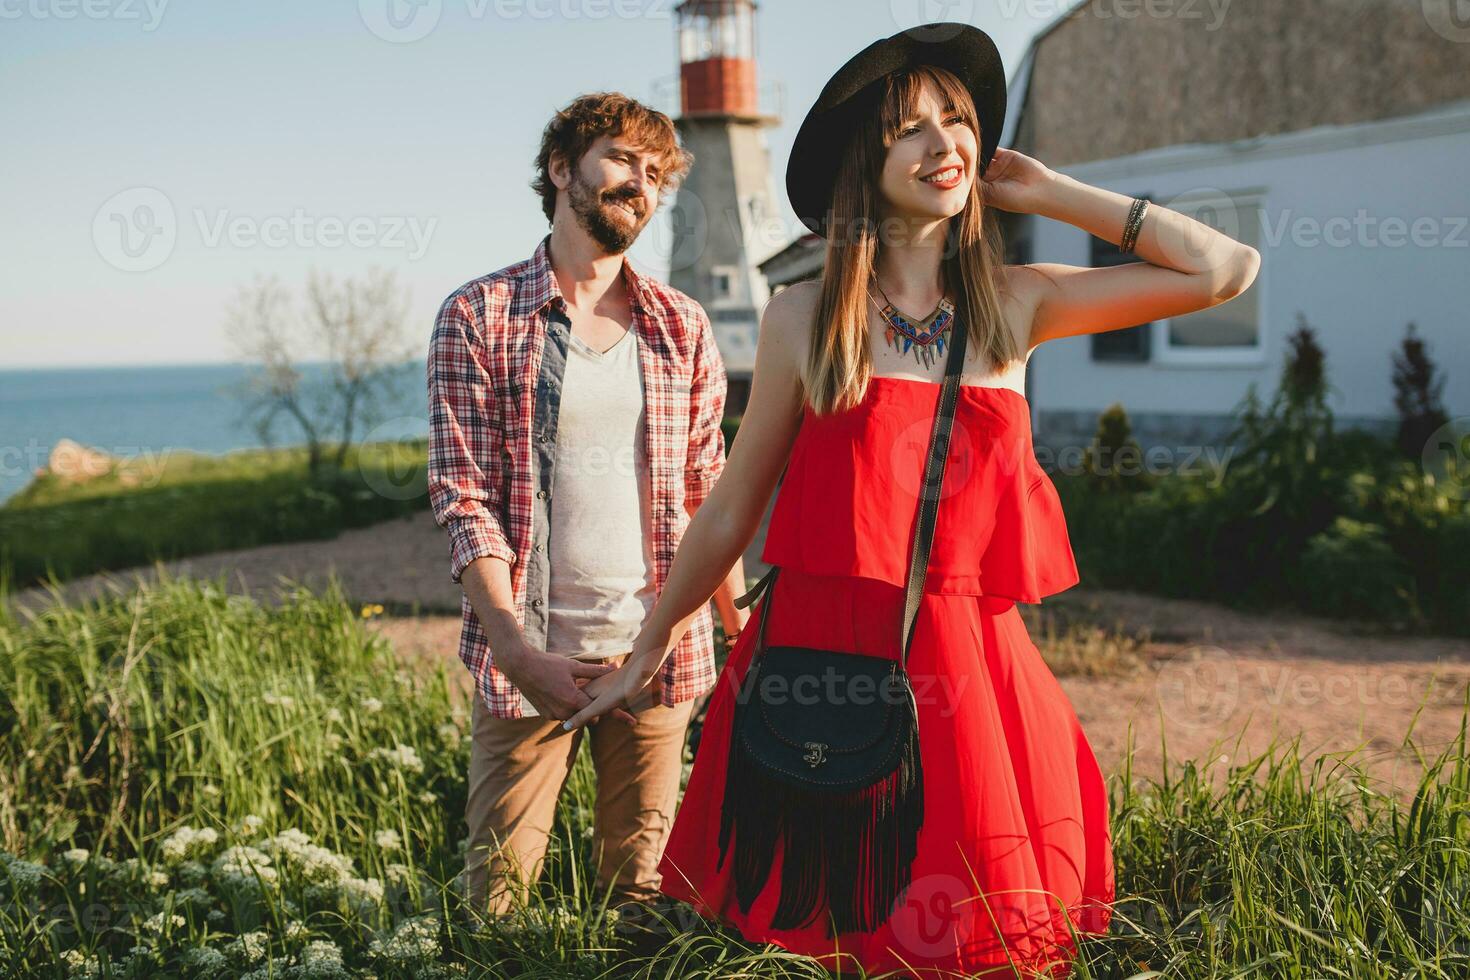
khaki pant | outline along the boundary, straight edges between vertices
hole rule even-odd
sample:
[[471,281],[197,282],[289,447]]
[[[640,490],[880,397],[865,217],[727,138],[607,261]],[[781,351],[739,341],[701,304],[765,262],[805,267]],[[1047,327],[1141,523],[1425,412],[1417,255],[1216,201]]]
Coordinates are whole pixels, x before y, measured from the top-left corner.
[[571,732],[562,731],[560,720],[539,717],[497,718],[475,696],[472,712],[472,740],[466,813],[469,835],[463,883],[471,908],[496,916],[514,908],[540,876],[559,796],[577,754],[584,730],[590,735],[597,790],[593,842],[599,898],[611,888],[609,908],[626,901],[644,901],[658,897],[661,878],[656,869],[672,823],[679,792],[686,732],[695,699],[671,707],[658,704],[638,713],[636,726],[608,714]]

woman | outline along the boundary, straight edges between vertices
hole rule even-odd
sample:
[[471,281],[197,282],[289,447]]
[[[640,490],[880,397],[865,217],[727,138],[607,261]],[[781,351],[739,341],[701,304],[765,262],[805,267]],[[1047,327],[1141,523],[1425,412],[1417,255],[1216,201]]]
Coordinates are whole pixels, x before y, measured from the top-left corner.
[[[829,934],[820,920],[799,929],[772,925],[781,885],[779,855],[757,897],[740,897],[718,843],[734,708],[760,631],[743,628],[714,689],[692,773],[660,867],[664,892],[758,940],[819,958],[828,968],[932,977],[1069,971],[1078,935],[1106,933],[1115,891],[1105,783],[1072,707],[1030,640],[1015,603],[1039,601],[1078,582],[1059,498],[1032,452],[1023,374],[1032,349],[1045,341],[1180,315],[1224,302],[1248,287],[1259,265],[1255,251],[1169,209],[1141,204],[1053,172],[1036,160],[996,146],[1005,111],[1003,71],[992,40],[969,25],[938,24],[881,40],[850,60],[830,81],[800,129],[787,174],[788,194],[804,224],[828,238],[824,276],[775,295],[763,313],[750,401],[724,472],[684,535],[664,590],[625,665],[584,687],[593,700],[566,723],[571,728],[635,700],[756,531],[771,492],[781,482],[762,557],[782,571],[753,616],[766,617],[764,642],[897,658],[913,516],[950,330],[966,329],[965,357],[928,571],[906,661],[917,692],[924,812],[908,886],[885,920],[872,930]],[[1136,251],[1146,261],[1107,268],[1002,264],[995,209],[1044,214]]]

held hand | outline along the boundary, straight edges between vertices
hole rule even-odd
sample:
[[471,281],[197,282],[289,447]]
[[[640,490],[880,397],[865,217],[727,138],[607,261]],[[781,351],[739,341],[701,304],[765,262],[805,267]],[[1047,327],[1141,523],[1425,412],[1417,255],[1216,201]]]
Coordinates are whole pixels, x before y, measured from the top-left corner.
[[628,704],[628,708],[635,713],[641,712],[660,703],[663,690],[663,671],[661,667],[647,684],[632,697]]
[[1017,151],[998,147],[982,180],[982,193],[986,204],[1002,210],[1021,213],[1037,213],[1043,201],[1047,185],[1055,173],[1038,161]]
[[626,664],[587,683],[585,690],[592,700],[563,723],[563,728],[569,731],[598,718],[603,714],[612,712],[636,723],[636,719],[627,709],[642,710],[657,702],[660,680],[657,673],[646,681],[634,660],[630,657]]
[[561,719],[568,717],[591,700],[580,686],[613,671],[613,665],[583,662],[547,653],[523,643],[518,651],[508,656],[496,657],[497,665],[510,681],[526,698],[542,717]]
[[[616,673],[616,669],[611,669],[591,679],[585,678],[579,678],[576,683],[584,696],[581,706],[585,707],[594,699],[601,689],[587,690],[591,685],[602,682]],[[628,724],[637,724],[638,719],[632,712],[642,710],[641,706],[635,703],[627,709],[620,707],[612,709],[613,715]]]
[[630,671],[623,666],[587,685],[590,702],[562,723],[563,730],[571,731],[609,711],[625,707],[631,694]]

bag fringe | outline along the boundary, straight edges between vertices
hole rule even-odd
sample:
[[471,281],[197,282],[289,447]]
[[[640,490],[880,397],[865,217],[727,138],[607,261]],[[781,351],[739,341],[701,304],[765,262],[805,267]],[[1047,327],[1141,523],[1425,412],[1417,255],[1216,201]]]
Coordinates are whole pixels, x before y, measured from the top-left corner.
[[775,929],[793,929],[807,926],[828,901],[827,934],[872,931],[887,920],[910,881],[923,815],[923,785],[917,725],[910,726],[896,768],[880,781],[852,792],[805,790],[771,777],[741,748],[738,723],[731,728],[719,838],[720,856],[717,869],[723,867],[734,834],[733,873],[739,907],[746,914],[766,883],[779,842],[782,855],[781,891],[771,925]]

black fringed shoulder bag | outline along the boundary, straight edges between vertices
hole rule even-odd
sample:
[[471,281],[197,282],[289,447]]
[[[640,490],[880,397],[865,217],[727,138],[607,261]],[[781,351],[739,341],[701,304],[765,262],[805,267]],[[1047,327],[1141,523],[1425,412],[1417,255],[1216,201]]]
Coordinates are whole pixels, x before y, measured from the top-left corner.
[[827,932],[871,931],[887,919],[908,884],[924,814],[917,703],[905,664],[926,576],[964,356],[966,332],[958,321],[950,333],[950,346],[927,456],[908,572],[900,660],[809,647],[765,646],[765,630],[778,567],[774,566],[735,605],[743,607],[763,595],[755,652],[736,700],[721,815],[719,867],[723,867],[734,831],[734,876],[739,906],[746,913],[764,886],[780,842],[782,863],[780,899],[771,924],[776,929],[802,928],[827,904]]

